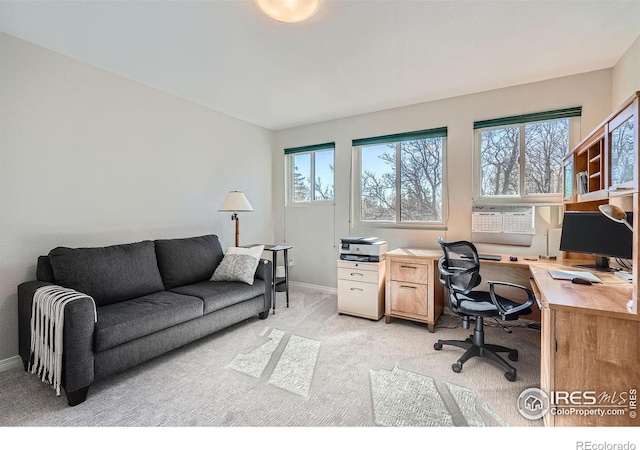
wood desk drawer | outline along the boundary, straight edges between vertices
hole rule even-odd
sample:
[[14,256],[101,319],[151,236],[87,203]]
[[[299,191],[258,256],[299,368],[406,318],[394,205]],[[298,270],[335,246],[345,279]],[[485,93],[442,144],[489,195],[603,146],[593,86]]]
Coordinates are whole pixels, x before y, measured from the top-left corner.
[[428,265],[393,261],[391,263],[391,280],[409,282],[409,283],[426,284],[428,277]]
[[369,283],[355,282],[340,280],[338,283],[338,311],[348,313],[379,319],[382,314],[382,310],[379,306],[378,285]]
[[391,296],[391,310],[392,314],[394,311],[427,317],[428,315],[428,297],[427,286],[424,284],[419,284],[404,282],[392,281],[390,286]]
[[379,276],[378,271],[371,271],[355,269],[350,269],[338,267],[338,279],[345,280],[362,282],[369,283],[378,283]]

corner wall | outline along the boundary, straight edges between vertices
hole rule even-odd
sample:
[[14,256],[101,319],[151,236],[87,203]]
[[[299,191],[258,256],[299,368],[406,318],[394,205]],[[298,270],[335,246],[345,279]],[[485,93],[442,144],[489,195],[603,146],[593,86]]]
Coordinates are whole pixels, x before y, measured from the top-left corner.
[[273,132],[177,98],[31,44],[0,32],[0,251],[0,362],[18,354],[17,285],[24,281],[34,279],[36,258],[57,246],[81,247],[109,245],[151,239],[217,234],[224,248],[234,244],[234,228],[229,214],[216,211],[229,190],[244,190],[255,211],[241,215],[241,238],[243,243],[273,241],[271,152],[273,143]]
[[635,92],[640,90],[640,38],[639,36],[616,64],[613,69],[613,76],[612,85],[613,89],[612,96],[612,111],[616,109],[628,98]]
[[[273,191],[276,241],[288,243],[294,247],[290,253],[296,262],[290,274],[293,281],[331,287],[336,287],[336,261],[338,257],[340,238],[346,236],[376,236],[388,241],[389,249],[412,246],[437,249],[437,236],[443,236],[446,240],[471,239],[472,177],[472,153],[474,142],[473,121],[578,106],[582,106],[581,137],[585,136],[611,112],[612,70],[608,69],[588,73],[393,109],[300,127],[276,131],[273,161]],[[446,184],[449,212],[446,232],[438,231],[380,228],[350,228],[350,199],[351,141],[354,139],[448,126],[446,165]],[[283,149],[332,141],[336,142],[335,165],[335,205],[312,205],[305,207],[284,207],[285,178]],[[478,245],[479,251],[538,255],[547,246],[543,232],[537,232],[532,247],[496,246],[485,244]]]

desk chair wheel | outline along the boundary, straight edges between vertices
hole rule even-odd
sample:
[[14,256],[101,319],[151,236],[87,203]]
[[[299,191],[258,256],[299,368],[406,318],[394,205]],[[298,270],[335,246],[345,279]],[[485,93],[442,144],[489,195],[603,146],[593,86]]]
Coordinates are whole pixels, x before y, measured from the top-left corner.
[[515,382],[516,378],[516,373],[515,371],[513,372],[505,372],[505,374],[504,375],[507,380],[511,382]]
[[508,355],[508,359],[515,362],[516,361],[518,361],[518,351],[516,350],[512,350]]
[[461,364],[457,362],[453,364],[452,367],[453,372],[458,373],[460,373],[462,370],[462,364]]
[[434,345],[434,349],[438,351],[442,349],[443,347],[441,343],[437,342]]

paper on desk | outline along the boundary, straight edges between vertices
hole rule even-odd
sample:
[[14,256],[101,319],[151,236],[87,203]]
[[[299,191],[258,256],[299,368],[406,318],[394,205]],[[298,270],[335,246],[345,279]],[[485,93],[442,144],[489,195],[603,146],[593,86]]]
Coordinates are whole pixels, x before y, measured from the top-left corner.
[[601,283],[601,280],[591,272],[583,271],[574,271],[552,270],[550,268],[549,273],[552,278],[562,280],[570,280],[577,277],[587,279],[595,283]]

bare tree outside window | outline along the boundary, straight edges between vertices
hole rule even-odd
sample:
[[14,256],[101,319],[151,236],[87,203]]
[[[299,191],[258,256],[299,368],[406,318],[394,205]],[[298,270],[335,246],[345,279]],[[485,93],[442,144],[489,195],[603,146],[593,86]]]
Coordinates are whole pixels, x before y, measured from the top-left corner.
[[291,199],[293,202],[334,201],[334,149],[330,150],[314,151],[303,153],[292,154],[290,162],[292,168],[291,179],[292,186]]
[[293,162],[294,167],[293,180],[293,201],[298,202],[310,201],[311,199],[310,154],[302,154],[298,155],[294,155]]
[[612,185],[621,184],[633,180],[633,175],[634,165],[633,160],[635,156],[633,145],[633,127],[634,129],[633,116],[611,132],[611,175]]
[[561,193],[562,185],[562,159],[567,153],[569,149],[569,119],[549,121],[527,124],[525,128],[525,194]]
[[[532,195],[562,193],[562,158],[569,152],[570,119],[558,119],[514,125],[491,129],[480,129],[479,134],[481,175],[480,180],[480,191],[482,196],[507,196],[518,197]],[[521,180],[525,191],[521,193]],[[524,158],[523,168],[519,163]]]
[[362,201],[361,212],[361,219],[367,221],[395,221],[396,197],[396,181],[395,144],[384,144],[364,147],[361,150],[362,171],[361,182],[361,197]]
[[333,163],[334,157],[334,150],[329,151],[314,152],[314,172],[315,176],[314,191],[314,200],[323,200],[327,201],[334,200],[334,167]]
[[519,145],[520,134],[519,127],[504,128],[482,131],[480,147],[480,161],[482,173],[481,182],[481,191],[482,195],[506,196],[519,194]]
[[[361,220],[366,221],[405,222],[442,222],[443,146],[443,138],[427,138],[394,143],[365,146],[361,147]],[[400,194],[400,217],[397,217],[397,198]],[[400,180],[396,179],[398,159],[400,163]]]
[[401,142],[401,221],[437,222],[442,220],[441,204],[442,200],[442,180],[443,176],[442,165],[442,138],[437,138]]

